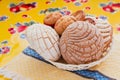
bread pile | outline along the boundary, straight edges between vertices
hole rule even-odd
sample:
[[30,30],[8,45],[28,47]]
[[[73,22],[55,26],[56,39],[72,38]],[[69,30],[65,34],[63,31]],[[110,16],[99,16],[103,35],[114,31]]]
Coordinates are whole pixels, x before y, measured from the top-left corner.
[[70,15],[64,15],[64,16],[59,12],[54,12],[49,14],[45,16],[44,21],[44,25],[42,24],[35,24],[31,26],[26,30],[26,34],[28,42],[30,43],[33,49],[34,49],[42,56],[46,59],[53,61],[55,61],[59,60],[61,56],[68,64],[77,64],[77,65],[81,64],[85,64],[90,63],[96,61],[100,59],[104,56],[104,54],[110,46],[110,44],[112,41],[112,28],[108,21],[105,21],[101,19],[96,19],[95,17],[87,16],[86,15],[82,10],[78,10]]

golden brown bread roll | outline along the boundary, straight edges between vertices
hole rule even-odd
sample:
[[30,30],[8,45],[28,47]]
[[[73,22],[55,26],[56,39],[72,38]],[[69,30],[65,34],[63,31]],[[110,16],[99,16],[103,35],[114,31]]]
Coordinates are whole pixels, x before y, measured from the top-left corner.
[[83,21],[85,18],[85,13],[81,10],[79,10],[70,15],[73,16],[79,21]]
[[60,12],[54,12],[52,13],[51,13],[45,16],[44,20],[44,24],[54,27],[54,25],[59,18],[63,16],[62,15]]
[[82,21],[78,21],[76,22],[75,22],[68,26],[64,32],[63,33],[60,40],[60,50],[63,57],[66,62],[70,64],[81,64],[88,63],[98,60],[102,57],[103,53],[103,49],[104,43],[103,38],[100,33],[98,29],[93,25],[87,22]]
[[55,27],[56,32],[60,35],[62,35],[62,34],[67,27],[68,26],[72,23],[76,21],[76,18],[72,16],[64,16],[59,19],[58,20],[56,23],[54,29]]

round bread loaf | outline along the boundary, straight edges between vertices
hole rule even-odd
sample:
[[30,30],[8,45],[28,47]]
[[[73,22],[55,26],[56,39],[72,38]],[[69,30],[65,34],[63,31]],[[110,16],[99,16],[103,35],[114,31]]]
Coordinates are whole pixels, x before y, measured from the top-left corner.
[[68,26],[64,32],[63,33],[60,40],[60,50],[63,57],[66,62],[72,64],[80,64],[89,63],[100,59],[103,55],[103,49],[104,43],[103,38],[100,33],[98,29],[95,26],[90,23],[82,21],[79,21],[75,22]]
[[48,25],[52,27],[54,27],[55,24],[57,20],[61,17],[62,17],[62,14],[59,12],[52,12],[54,13],[50,13],[45,16],[44,20],[44,24]]
[[[104,46],[103,46],[104,48],[103,53],[104,51],[105,53],[110,46],[111,41],[112,42],[113,31],[112,27],[106,18],[105,20],[103,19],[97,18],[96,20],[96,17],[92,16],[86,16],[86,21],[87,21],[95,25],[101,33],[102,37],[103,35],[104,42]],[[88,19],[89,19],[89,20],[88,21]]]
[[72,23],[76,21],[76,18],[72,16],[64,16],[59,19],[58,20],[56,23],[54,29],[55,27],[56,32],[60,35],[62,35],[62,34],[67,27],[68,26]]
[[95,25],[99,30],[100,31],[102,36],[103,36],[104,42],[104,51],[102,52],[105,52],[110,46],[110,44],[112,41],[113,30],[112,27],[107,20],[97,19],[96,20],[96,24]]

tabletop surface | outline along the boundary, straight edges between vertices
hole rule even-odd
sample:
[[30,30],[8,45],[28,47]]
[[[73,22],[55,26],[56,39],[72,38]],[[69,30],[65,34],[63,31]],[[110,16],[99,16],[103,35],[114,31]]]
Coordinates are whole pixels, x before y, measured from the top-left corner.
[[55,11],[59,11],[65,15],[68,15],[77,10],[82,10],[87,14],[88,14],[98,17],[102,19],[107,19],[110,23],[112,25],[114,34],[120,34],[120,1],[118,0],[79,0],[33,0],[0,0],[0,67],[6,64],[10,61],[22,51],[28,46],[28,43],[25,38],[24,31],[26,28],[34,22],[39,23],[43,23],[43,18],[46,16],[44,15]]

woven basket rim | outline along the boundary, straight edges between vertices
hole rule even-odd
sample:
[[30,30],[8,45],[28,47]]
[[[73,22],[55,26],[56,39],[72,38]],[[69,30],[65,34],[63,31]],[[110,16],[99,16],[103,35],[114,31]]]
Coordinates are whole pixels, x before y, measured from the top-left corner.
[[[105,53],[105,55],[103,55],[103,57],[100,59],[86,64],[79,64],[79,65],[76,65],[76,64],[65,64],[65,63],[61,63],[61,62],[54,62],[54,61],[48,60],[46,59],[46,60],[55,66],[62,69],[62,70],[63,68],[57,66],[60,66],[60,65],[64,67],[68,67],[68,66],[75,67],[77,68],[78,67],[79,68],[79,67],[83,67],[83,69],[88,69],[88,68],[92,67],[102,62],[103,61],[110,55],[111,52],[110,51],[112,47],[112,44],[113,44],[113,37],[112,37],[112,40],[109,47],[108,48],[106,52],[104,52]],[[65,68],[65,70],[70,70],[70,71],[73,71],[74,69],[67,69],[67,68]],[[88,67],[88,68],[84,68],[84,67]],[[78,70],[78,69],[75,69],[75,70]],[[90,67],[88,67],[89,65]],[[91,66],[90,65],[91,65]]]

